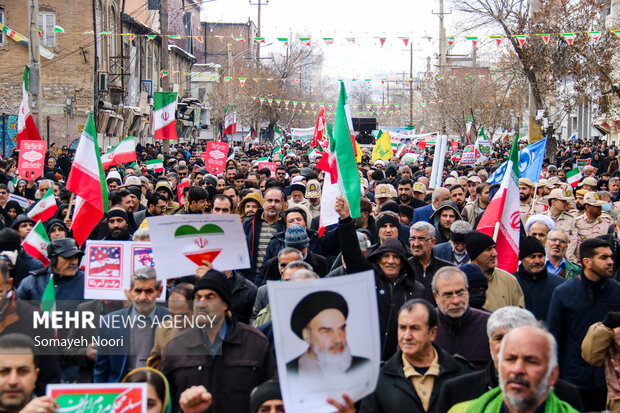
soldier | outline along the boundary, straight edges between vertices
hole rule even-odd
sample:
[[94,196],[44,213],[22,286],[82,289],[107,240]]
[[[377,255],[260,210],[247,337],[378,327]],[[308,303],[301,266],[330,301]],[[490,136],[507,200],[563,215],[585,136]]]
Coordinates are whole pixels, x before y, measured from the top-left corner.
[[609,226],[613,224],[612,218],[606,213],[602,213],[602,206],[605,202],[600,199],[596,192],[588,192],[584,197],[585,211],[583,214],[576,218],[575,223],[577,238],[577,243],[579,244],[588,239],[597,237],[608,233]]
[[546,214],[548,216],[554,221],[556,229],[562,229],[568,236],[569,240],[575,242],[569,242],[567,257],[570,261],[576,261],[575,253],[577,242],[576,244],[575,218],[567,212],[569,203],[573,198],[561,189],[555,188],[549,195],[549,208]]
[[522,222],[526,222],[528,218],[532,215],[537,214],[542,214],[545,212],[545,208],[539,201],[532,198],[534,185],[530,179],[526,178],[520,178],[519,181],[520,203],[520,217]]
[[576,196],[575,203],[575,208],[569,211],[568,213],[574,217],[575,218],[576,218],[582,215],[585,211],[584,196],[589,192],[586,190],[580,189],[575,192]]

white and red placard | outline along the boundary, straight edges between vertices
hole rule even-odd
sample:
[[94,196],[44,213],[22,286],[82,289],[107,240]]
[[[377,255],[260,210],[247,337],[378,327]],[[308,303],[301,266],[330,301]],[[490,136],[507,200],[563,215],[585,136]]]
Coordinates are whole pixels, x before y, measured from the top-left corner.
[[207,143],[206,152],[205,167],[209,173],[217,175],[224,172],[229,148],[229,144],[225,142],[208,141]]
[[44,168],[46,147],[46,141],[38,140],[24,140],[20,142],[20,150],[18,162],[18,172],[19,176],[29,181],[33,181],[41,176]]
[[273,162],[259,162],[258,161],[257,166],[259,170],[265,168],[269,169],[271,174],[271,178],[275,178],[277,165]]

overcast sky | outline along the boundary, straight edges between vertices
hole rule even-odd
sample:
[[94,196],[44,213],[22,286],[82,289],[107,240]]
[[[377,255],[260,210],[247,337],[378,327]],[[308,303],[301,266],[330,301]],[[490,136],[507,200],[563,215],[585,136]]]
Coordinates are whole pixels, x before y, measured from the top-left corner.
[[[311,1],[289,0],[270,0],[269,5],[261,7],[261,34],[269,42],[274,39],[274,45],[262,48],[261,55],[267,56],[271,46],[276,52],[284,49],[274,38],[279,37],[288,37],[291,32],[301,37],[310,37],[321,46],[324,56],[323,76],[363,79],[384,74],[409,72],[409,50],[398,36],[410,37],[413,43],[414,55],[414,73],[426,70],[427,56],[431,56],[431,64],[435,65],[438,49],[439,19],[433,12],[439,11],[439,0],[424,1],[416,0],[383,0],[379,1],[361,0],[315,0]],[[202,20],[213,22],[247,22],[248,17],[257,22],[257,6],[250,6],[247,0],[216,0],[203,4]],[[326,46],[322,37],[334,37],[334,45]],[[453,15],[446,17],[448,32],[453,24]],[[387,37],[385,45],[381,48],[377,37]],[[356,37],[355,45],[346,41],[346,37]],[[432,41],[422,38],[431,35]],[[445,11],[449,11],[448,0]]]

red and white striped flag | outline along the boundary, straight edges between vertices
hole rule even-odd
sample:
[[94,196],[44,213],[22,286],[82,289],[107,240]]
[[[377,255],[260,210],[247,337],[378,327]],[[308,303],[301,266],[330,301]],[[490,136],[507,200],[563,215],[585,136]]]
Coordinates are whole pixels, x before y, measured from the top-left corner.
[[39,221],[44,222],[53,217],[57,210],[57,205],[56,200],[54,196],[51,186],[42,198],[41,198],[27,214],[31,218],[35,221]]
[[20,147],[20,142],[23,140],[41,140],[40,136],[30,110],[29,104],[28,93],[29,69],[26,65],[24,72],[24,76],[22,88],[22,100],[19,109],[17,127],[18,150]]
[[177,139],[175,119],[177,96],[177,92],[154,92],[154,99],[153,125],[154,139]]

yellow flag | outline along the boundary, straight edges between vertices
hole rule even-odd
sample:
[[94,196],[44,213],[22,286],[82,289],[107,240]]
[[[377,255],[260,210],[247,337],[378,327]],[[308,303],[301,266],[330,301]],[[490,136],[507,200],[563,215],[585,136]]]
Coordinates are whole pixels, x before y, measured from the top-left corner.
[[362,161],[362,152],[358,142],[355,139],[356,151],[356,163],[361,163]]
[[382,135],[377,141],[373,149],[372,156],[372,163],[379,159],[383,160],[388,161],[393,157],[393,152],[390,138],[389,131],[385,131]]

